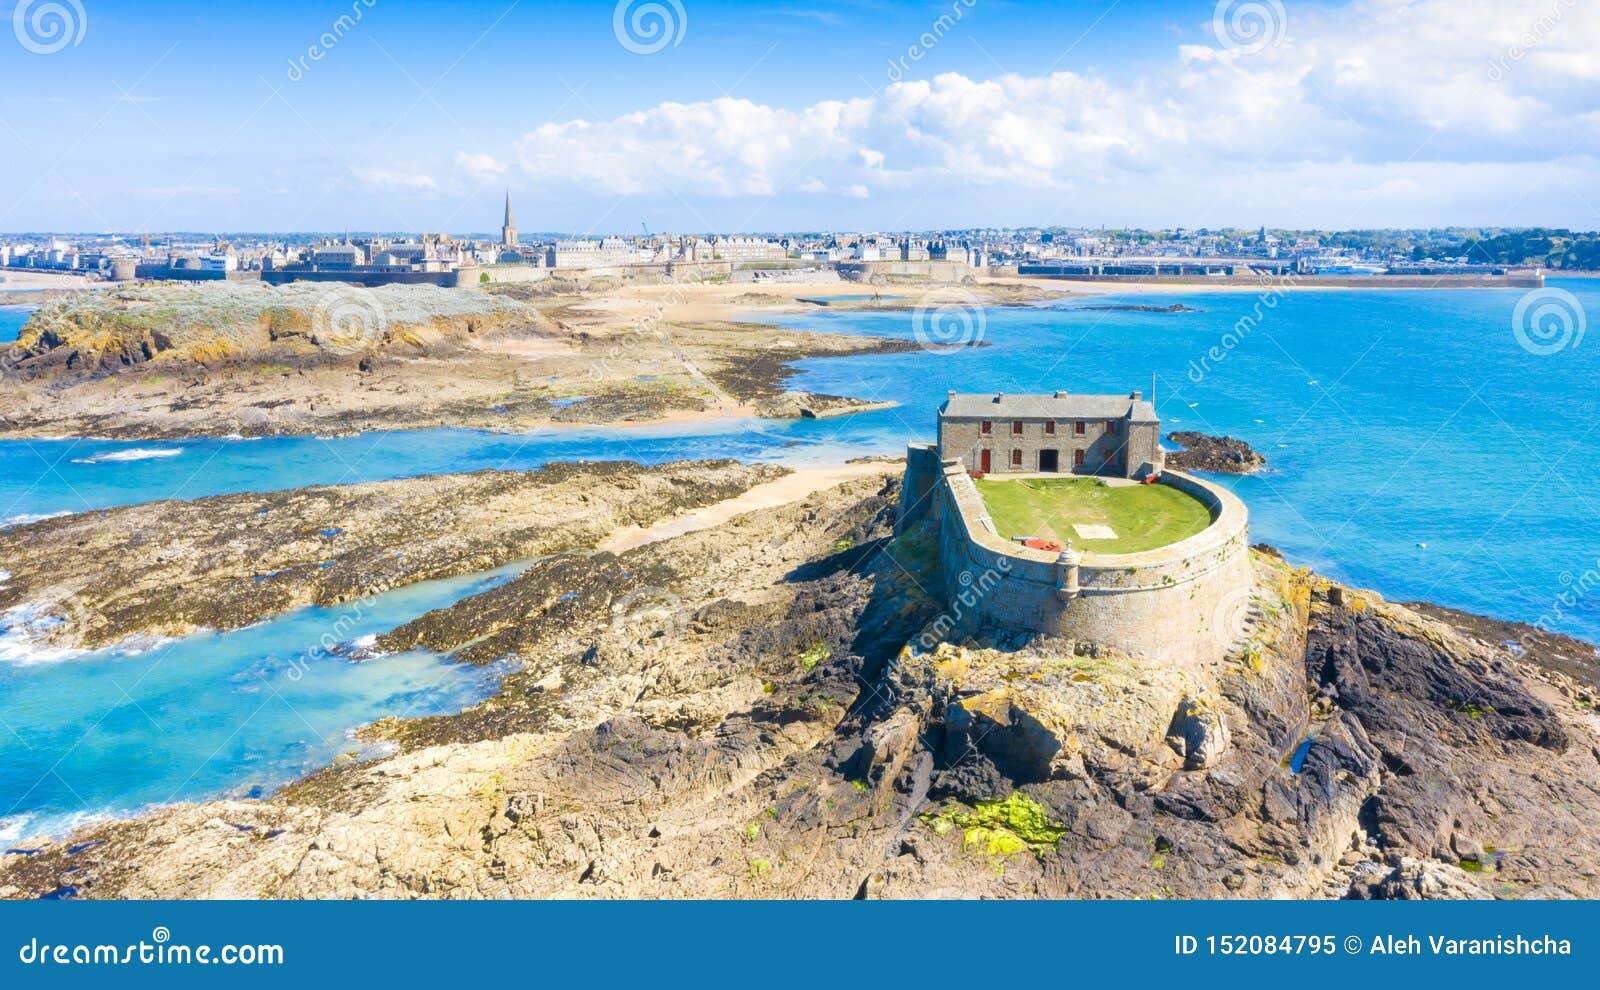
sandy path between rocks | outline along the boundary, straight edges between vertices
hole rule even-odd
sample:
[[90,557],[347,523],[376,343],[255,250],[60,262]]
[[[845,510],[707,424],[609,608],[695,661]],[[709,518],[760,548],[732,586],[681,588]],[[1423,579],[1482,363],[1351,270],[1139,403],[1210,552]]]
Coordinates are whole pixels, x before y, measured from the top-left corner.
[[630,527],[617,531],[597,546],[598,551],[619,553],[652,543],[719,525],[745,513],[787,504],[853,479],[874,475],[888,476],[903,471],[903,463],[892,461],[872,461],[799,469],[780,479],[758,485],[733,498],[656,523],[648,527]]

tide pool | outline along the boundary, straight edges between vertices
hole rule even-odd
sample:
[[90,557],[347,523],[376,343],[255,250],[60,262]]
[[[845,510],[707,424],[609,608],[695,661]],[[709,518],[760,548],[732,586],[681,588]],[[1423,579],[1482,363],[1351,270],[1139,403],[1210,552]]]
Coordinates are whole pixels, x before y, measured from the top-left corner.
[[16,340],[20,331],[35,307],[20,305],[4,304],[6,296],[0,292],[0,343],[8,343]]
[[[908,440],[932,440],[934,412],[947,391],[1148,391],[1153,373],[1163,427],[1243,437],[1270,459],[1269,472],[1222,480],[1250,506],[1253,539],[1278,546],[1291,561],[1399,600],[1424,599],[1600,640],[1600,603],[1576,591],[1600,583],[1600,543],[1592,533],[1600,498],[1587,490],[1587,469],[1600,458],[1600,341],[1570,340],[1560,348],[1524,346],[1512,328],[1524,290],[1332,290],[1273,293],[1170,292],[1067,298],[1044,305],[958,313],[965,342],[986,345],[801,361],[790,387],[901,403],[897,408],[824,420],[733,419],[658,427],[553,429],[519,433],[442,429],[349,437],[163,441],[0,441],[0,526],[51,513],[89,511],[132,502],[496,468],[528,469],[553,461],[628,459],[649,463],[708,456],[804,464],[902,452]],[[86,814],[125,813],[154,802],[267,791],[353,747],[347,731],[382,715],[454,711],[493,690],[495,671],[457,667],[426,653],[359,662],[327,656],[294,682],[278,670],[313,645],[336,614],[306,609],[245,631],[200,636],[138,655],[97,653],[47,664],[0,664],[0,836],[24,835]],[[351,637],[381,631],[503,576],[481,575],[386,594]],[[917,339],[912,312],[817,310],[776,320],[795,328]],[[1550,280],[1589,314],[1600,313],[1600,281]],[[1199,312],[1162,313],[1084,308],[1175,304]],[[0,308],[0,338],[21,325],[20,309]]]
[[352,661],[347,652],[414,616],[498,585],[527,565],[517,564],[486,574],[423,583],[336,607],[299,609],[247,629],[70,656],[7,650],[0,674],[0,851],[39,833],[57,832],[94,817],[132,813],[145,806],[220,796],[261,796],[341,755],[365,750],[349,731],[385,715],[412,717],[457,711],[491,694],[505,670],[454,663],[425,650]]

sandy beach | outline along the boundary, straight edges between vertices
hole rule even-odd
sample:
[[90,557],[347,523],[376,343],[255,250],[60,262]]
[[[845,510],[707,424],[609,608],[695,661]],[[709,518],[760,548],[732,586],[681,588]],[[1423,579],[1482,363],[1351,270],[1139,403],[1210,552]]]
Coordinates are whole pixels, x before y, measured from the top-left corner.
[[0,302],[4,302],[4,294],[11,292],[27,292],[58,289],[80,289],[105,286],[107,283],[92,280],[83,275],[49,272],[35,272],[6,269],[0,269]]

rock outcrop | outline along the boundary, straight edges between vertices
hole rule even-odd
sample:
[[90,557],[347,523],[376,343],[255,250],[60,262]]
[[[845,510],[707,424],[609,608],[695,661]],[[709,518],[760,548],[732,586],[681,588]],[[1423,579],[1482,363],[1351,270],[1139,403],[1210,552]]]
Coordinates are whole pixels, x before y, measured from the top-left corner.
[[1259,470],[1265,466],[1266,458],[1251,448],[1247,442],[1229,436],[1215,437],[1194,431],[1176,431],[1168,435],[1169,439],[1181,445],[1183,450],[1168,453],[1166,459],[1167,465],[1175,469],[1234,474],[1248,474]]
[[928,594],[937,560],[915,528],[891,537],[897,484],[858,480],[806,500],[630,551],[555,555],[515,580],[393,631],[390,644],[424,643],[468,661],[508,658],[520,665],[493,698],[456,716],[375,724],[365,734],[397,744],[394,756],[326,769],[266,800],[176,806],[97,826],[0,864],[0,894],[38,897],[69,881],[82,897],[1445,897],[1592,897],[1600,893],[1600,848],[1583,838],[1600,831],[1600,749],[1593,711],[1574,704],[1554,674],[1518,666],[1435,620],[1257,554],[1249,621],[1225,661],[1182,673],[1149,666],[1095,644],[992,634],[922,646],[942,606]]
[[652,468],[628,462],[555,464],[530,472],[493,471],[140,504],[0,529],[0,557],[8,574],[0,583],[0,629],[24,619],[36,629],[38,646],[61,649],[97,648],[133,636],[181,636],[202,628],[233,630],[302,605],[335,605],[422,581],[483,571],[535,556],[592,547],[619,528],[644,525],[725,500],[788,472],[781,467],[691,460]]

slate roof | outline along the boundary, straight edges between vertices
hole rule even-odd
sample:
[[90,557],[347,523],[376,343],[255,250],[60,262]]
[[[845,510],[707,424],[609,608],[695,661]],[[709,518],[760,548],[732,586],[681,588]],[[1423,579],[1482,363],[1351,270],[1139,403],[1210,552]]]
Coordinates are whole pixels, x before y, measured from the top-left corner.
[[1103,395],[1062,393],[1048,394],[952,393],[940,410],[941,418],[1001,420],[1006,419],[1069,419],[1099,420],[1128,418],[1137,423],[1158,423],[1152,402],[1142,399],[1137,400],[1128,395]]

